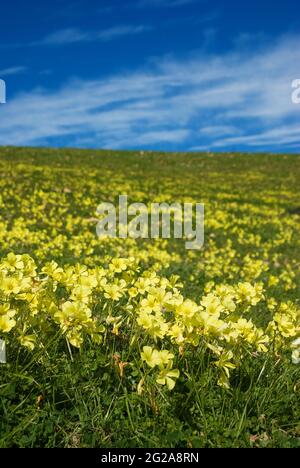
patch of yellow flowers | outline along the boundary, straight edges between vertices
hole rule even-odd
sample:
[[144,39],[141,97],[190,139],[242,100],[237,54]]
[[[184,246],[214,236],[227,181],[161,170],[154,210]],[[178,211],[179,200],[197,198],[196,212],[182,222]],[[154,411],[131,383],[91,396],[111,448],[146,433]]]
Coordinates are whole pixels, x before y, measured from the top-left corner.
[[[186,374],[184,356],[191,349],[203,348],[211,355],[210,364],[218,374],[218,384],[227,390],[230,386],[230,372],[239,367],[248,353],[255,357],[259,353],[283,353],[289,349],[292,353],[292,361],[296,364],[300,362],[300,309],[291,301],[278,304],[269,298],[262,282],[241,281],[234,284],[221,284],[207,283],[203,295],[196,301],[183,297],[178,276],[160,277],[152,268],[143,270],[135,257],[124,258],[118,257],[111,259],[102,266],[90,267],[79,264],[60,267],[54,260],[38,269],[34,260],[28,255],[17,255],[10,253],[0,261],[0,338],[5,338],[8,346],[14,340],[31,351],[44,348],[50,338],[56,336],[67,341],[68,347],[80,348],[85,340],[90,340],[94,346],[110,346],[109,337],[122,336],[124,345],[128,348],[131,358],[139,361],[144,376],[137,387],[139,392],[143,392],[143,384],[148,375],[153,375],[158,385],[166,385],[169,390],[173,389],[178,378]],[[271,315],[264,328],[258,326],[253,318],[263,313]]]

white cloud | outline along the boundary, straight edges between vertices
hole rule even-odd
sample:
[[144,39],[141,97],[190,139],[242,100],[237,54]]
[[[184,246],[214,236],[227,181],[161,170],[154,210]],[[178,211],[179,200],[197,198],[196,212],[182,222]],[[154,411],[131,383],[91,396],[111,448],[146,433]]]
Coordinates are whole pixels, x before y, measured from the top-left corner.
[[234,126],[226,125],[210,125],[212,126],[207,126],[201,127],[199,131],[203,135],[204,135],[215,138],[220,137],[218,136],[231,135],[235,133],[235,132],[239,132],[238,128]]
[[113,138],[107,140],[103,148],[127,148],[146,147],[150,145],[157,144],[169,144],[173,145],[185,142],[191,132],[187,129],[161,130],[157,129],[156,131],[146,131],[138,135],[124,135],[123,139],[118,139],[118,142]]
[[36,41],[28,43],[1,44],[0,48],[4,49],[43,46],[59,46],[64,45],[102,41],[103,42],[112,40],[121,37],[136,35],[152,30],[152,27],[145,25],[120,25],[98,31],[86,31],[76,28],[68,28],[55,31]]
[[256,132],[248,135],[226,138],[222,140],[216,142],[211,145],[214,147],[219,147],[231,145],[236,145],[240,144],[247,145],[251,147],[257,147],[264,146],[275,147],[279,145],[288,147],[293,146],[297,144],[300,151],[300,122],[299,122],[295,124],[295,123],[277,128],[269,129],[265,131],[261,132]]
[[57,45],[88,41],[90,38],[90,33],[83,32],[78,29],[72,28],[68,28],[70,29],[65,29],[56,31],[48,35],[44,38],[39,41],[33,43],[30,45]]
[[197,0],[139,0],[136,5],[140,7],[177,7],[197,2]]
[[300,148],[300,107],[291,102],[292,81],[299,77],[300,52],[298,47],[299,37],[282,38],[278,43],[256,53],[234,51],[222,56],[218,56],[202,53],[188,61],[166,59],[157,61],[146,69],[92,81],[79,80],[68,83],[58,90],[37,89],[20,95],[0,108],[0,144],[16,145],[65,144],[72,146],[83,146],[121,148],[150,147],[163,145],[170,148],[233,149]]
[[10,76],[13,75],[25,72],[27,69],[27,67],[21,66],[14,66],[16,67],[12,67],[0,70],[0,77]]
[[50,45],[55,46],[75,43],[82,42],[105,41],[109,41],[118,38],[118,37],[134,35],[142,33],[151,30],[151,28],[147,26],[141,25],[134,26],[132,25],[121,25],[110,28],[105,29],[101,31],[91,31],[87,32],[74,28],[59,30],[52,33],[39,41],[33,43],[30,45]]
[[139,34],[148,31],[150,31],[152,28],[148,26],[140,25],[138,26],[119,26],[107,29],[97,34],[97,39],[104,41],[108,41],[119,37]]

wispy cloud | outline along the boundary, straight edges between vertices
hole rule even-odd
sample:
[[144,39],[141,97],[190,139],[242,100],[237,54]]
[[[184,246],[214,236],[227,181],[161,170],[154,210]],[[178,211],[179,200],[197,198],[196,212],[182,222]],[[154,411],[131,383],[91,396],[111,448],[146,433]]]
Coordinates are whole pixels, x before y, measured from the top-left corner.
[[291,82],[298,77],[300,60],[299,35],[282,39],[256,53],[235,50],[225,55],[213,55],[203,52],[190,60],[163,59],[134,72],[92,81],[79,80],[68,83],[58,90],[37,89],[18,96],[0,108],[0,144],[37,145],[59,145],[122,148],[151,148],[186,149],[193,148],[226,150],[247,149],[300,150],[300,106],[292,103],[291,96]]
[[21,66],[16,66],[8,68],[7,68],[0,70],[0,77],[3,77],[17,74],[25,72],[27,69],[27,67]]
[[177,7],[189,4],[204,1],[202,0],[139,0],[136,5],[139,7]]
[[109,41],[123,36],[127,36],[139,34],[152,29],[148,26],[142,25],[121,25],[99,31],[84,31],[77,29],[73,28],[60,30],[53,33],[47,36],[41,40],[32,44],[33,45],[61,45],[82,42]]
[[29,45],[54,45],[69,44],[79,42],[85,42],[91,40],[94,35],[90,33],[84,32],[78,29],[74,28],[65,29],[56,31],[46,36],[42,39],[38,41],[32,43]]
[[212,143],[212,148],[216,148],[224,146],[233,145],[246,145],[254,148],[263,146],[265,147],[269,146],[273,147],[280,146],[295,147],[296,143],[300,151],[300,126],[298,122],[287,125],[285,125],[271,129],[267,129],[263,131],[255,132],[249,135],[237,136],[226,138]]
[[18,48],[25,47],[48,46],[58,46],[82,43],[95,42],[99,41],[104,42],[113,40],[122,37],[136,35],[151,30],[152,27],[145,25],[120,25],[98,31],[86,31],[76,28],[68,28],[55,31],[40,39],[29,43],[4,44],[0,46],[2,48]]
[[119,26],[104,30],[99,33],[98,32],[97,38],[100,40],[104,41],[108,41],[119,37],[139,34],[148,31],[152,30],[151,26],[139,25],[137,26]]
[[230,125],[213,125],[209,126],[204,126],[199,129],[200,134],[214,138],[217,138],[221,136],[232,135],[239,132],[238,128],[234,126]]

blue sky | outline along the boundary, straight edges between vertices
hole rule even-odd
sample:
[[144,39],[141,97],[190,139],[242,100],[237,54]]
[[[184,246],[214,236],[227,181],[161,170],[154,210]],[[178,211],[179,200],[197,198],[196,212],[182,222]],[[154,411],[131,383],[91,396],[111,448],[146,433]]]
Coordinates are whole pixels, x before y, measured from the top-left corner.
[[249,151],[300,152],[300,106],[292,103],[292,81],[300,78],[300,10],[295,0],[276,1],[266,0],[135,0],[87,1],[77,0],[27,1],[11,1],[0,4],[0,78],[6,81],[7,103],[0,106],[0,145],[39,146],[196,151]]

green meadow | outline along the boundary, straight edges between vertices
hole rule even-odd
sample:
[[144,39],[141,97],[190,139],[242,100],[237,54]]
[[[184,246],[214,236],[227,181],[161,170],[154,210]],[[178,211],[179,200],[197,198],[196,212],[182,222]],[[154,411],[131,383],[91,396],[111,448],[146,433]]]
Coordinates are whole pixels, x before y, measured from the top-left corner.
[[[300,447],[300,155],[130,152],[1,147],[0,152],[0,339],[6,343],[6,363],[0,364],[0,447],[156,447],[160,448],[237,447]],[[96,234],[97,207],[102,201],[117,204],[121,194],[127,194],[130,203],[205,203],[205,241],[202,250],[186,250],[184,239],[99,239]]]

